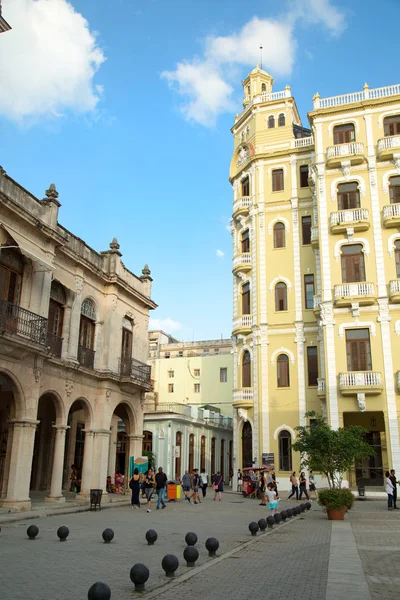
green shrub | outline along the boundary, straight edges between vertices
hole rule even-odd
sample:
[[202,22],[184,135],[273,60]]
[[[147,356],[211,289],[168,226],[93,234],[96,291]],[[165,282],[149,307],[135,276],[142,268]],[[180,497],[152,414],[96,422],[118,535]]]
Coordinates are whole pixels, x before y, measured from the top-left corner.
[[353,506],[354,500],[354,496],[350,490],[346,489],[328,489],[326,490],[319,491],[318,496],[318,503],[324,507],[328,510],[335,509],[341,509],[346,506],[348,510]]

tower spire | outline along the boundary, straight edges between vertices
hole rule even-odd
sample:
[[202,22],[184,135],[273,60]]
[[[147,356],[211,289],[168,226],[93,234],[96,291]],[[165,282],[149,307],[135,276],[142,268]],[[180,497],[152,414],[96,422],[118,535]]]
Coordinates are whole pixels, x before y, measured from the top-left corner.
[[263,45],[260,45],[260,67],[262,70],[263,66]]

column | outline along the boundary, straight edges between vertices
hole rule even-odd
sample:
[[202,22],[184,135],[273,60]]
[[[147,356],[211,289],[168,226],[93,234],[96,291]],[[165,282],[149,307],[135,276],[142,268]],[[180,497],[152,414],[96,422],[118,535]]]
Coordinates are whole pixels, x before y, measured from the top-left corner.
[[61,355],[62,358],[66,359],[68,355],[69,341],[70,334],[71,318],[71,307],[67,306],[64,309],[63,320],[63,324],[61,337],[63,338],[62,350]]
[[81,490],[78,498],[86,499],[89,495],[92,481],[91,477],[92,473],[93,457],[93,450],[94,432],[90,430],[85,430],[84,449],[83,463],[82,467],[81,482]]
[[44,270],[44,267],[36,263],[34,263],[33,267],[30,306],[30,310],[35,313],[46,318],[48,317],[52,272],[49,270]]
[[25,510],[30,510],[31,506],[31,501],[29,497],[29,490],[31,474],[34,442],[36,427],[39,421],[33,420],[15,420],[9,421],[12,425],[13,429],[10,464],[8,480],[7,494],[5,500],[1,502],[3,507],[12,508],[20,511]]
[[79,338],[80,319],[81,315],[82,295],[83,284],[84,282],[83,277],[77,275],[75,276],[76,288],[76,295],[71,310],[69,334],[68,347],[68,352],[67,356],[69,360],[77,362],[77,358]]
[[109,441],[111,432],[107,429],[99,429],[93,430],[94,436],[93,447],[92,480],[92,488],[97,489],[103,489],[103,498],[106,503],[108,498],[106,489],[107,477],[109,445]]
[[130,460],[130,457],[138,457],[142,455],[143,441],[143,434],[130,434],[126,437],[128,437],[129,443],[129,455],[128,460]]
[[118,426],[118,417],[115,415],[113,415],[111,425],[111,429],[109,449],[108,470],[107,475],[114,476],[115,472],[116,464],[116,450],[117,446]]
[[63,468],[65,449],[65,442],[67,426],[54,426],[56,434],[55,440],[53,462],[51,482],[50,493],[45,499],[46,502],[53,502],[60,503],[65,502],[65,498],[62,494],[62,486]]

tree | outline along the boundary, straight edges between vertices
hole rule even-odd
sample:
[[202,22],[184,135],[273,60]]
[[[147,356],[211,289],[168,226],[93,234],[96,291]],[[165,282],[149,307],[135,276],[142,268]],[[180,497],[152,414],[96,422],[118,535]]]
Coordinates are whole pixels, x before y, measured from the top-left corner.
[[368,431],[358,425],[334,430],[330,427],[325,419],[314,412],[308,412],[305,416],[314,419],[310,425],[297,427],[297,440],[291,447],[301,455],[301,467],[311,470],[324,473],[332,490],[340,488],[344,472],[353,468],[356,461],[375,455],[375,451],[365,440],[365,433]]

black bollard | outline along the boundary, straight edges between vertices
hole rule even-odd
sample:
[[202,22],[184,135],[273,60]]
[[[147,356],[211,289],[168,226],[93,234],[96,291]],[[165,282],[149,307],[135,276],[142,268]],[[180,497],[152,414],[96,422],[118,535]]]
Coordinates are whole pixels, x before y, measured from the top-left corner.
[[301,512],[304,512],[306,509],[305,503],[301,503],[300,506]]
[[39,533],[39,529],[36,525],[32,525],[28,527],[27,532],[28,537],[30,540],[34,540],[38,534]]
[[280,513],[282,520],[282,521],[286,521],[287,517],[287,512],[284,510],[283,509]]
[[162,567],[165,572],[166,577],[174,577],[174,574],[177,569],[179,565],[179,561],[177,557],[171,554],[167,554],[162,560]]
[[250,531],[252,536],[256,536],[257,533],[259,529],[259,527],[258,523],[254,521],[255,522],[251,522],[248,527]]
[[219,546],[219,541],[215,538],[208,538],[205,543],[206,548],[209,552],[209,556],[212,557],[216,556],[216,551],[218,550]]
[[145,584],[149,577],[149,570],[144,564],[138,563],[131,568],[130,573],[130,580],[134,583],[136,591],[141,591],[145,589]]
[[305,503],[306,509],[309,511],[311,508],[311,501],[310,503],[309,501]]
[[199,553],[197,549],[193,546],[189,546],[187,547],[186,547],[183,553],[184,559],[185,559],[187,563],[187,567],[194,567],[195,563],[199,556]]
[[69,534],[69,530],[68,527],[64,526],[60,526],[57,531],[57,535],[59,538],[61,542],[66,541],[67,538]]
[[148,545],[153,545],[157,539],[158,537],[158,535],[155,530],[151,529],[146,532],[145,537],[148,543]]
[[198,538],[196,534],[192,532],[188,532],[185,537],[185,541],[188,546],[195,546],[198,540]]
[[276,524],[280,524],[282,522],[282,518],[280,513],[275,513],[274,518]]
[[267,527],[267,523],[265,519],[263,518],[262,518],[258,521],[258,525],[261,532],[263,533]]
[[109,543],[113,540],[114,536],[114,532],[111,528],[107,528],[103,531],[102,536],[102,537],[105,543]]
[[110,600],[111,596],[111,590],[107,584],[101,582],[97,582],[91,586],[88,592],[88,600]]
[[286,510],[286,514],[289,519],[293,517],[293,509],[289,508],[287,509]]
[[275,524],[275,520],[273,516],[271,515],[267,517],[266,521],[269,528],[273,528],[274,524]]

